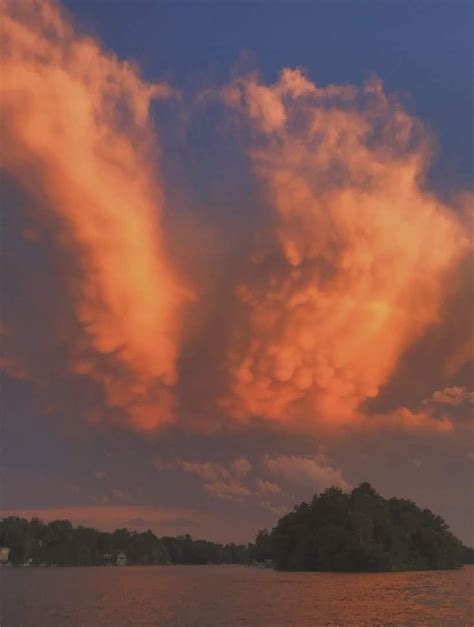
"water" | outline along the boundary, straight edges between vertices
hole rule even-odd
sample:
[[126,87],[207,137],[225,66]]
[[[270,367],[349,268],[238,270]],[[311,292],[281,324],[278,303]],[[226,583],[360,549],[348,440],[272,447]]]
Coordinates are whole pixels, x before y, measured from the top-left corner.
[[474,624],[474,610],[472,602],[474,566],[452,571],[372,574],[287,573],[236,566],[158,566],[154,567],[94,568],[0,568],[1,627],[136,627],[140,626],[181,627],[277,627],[281,626],[302,627],[330,625],[412,625],[469,626]]

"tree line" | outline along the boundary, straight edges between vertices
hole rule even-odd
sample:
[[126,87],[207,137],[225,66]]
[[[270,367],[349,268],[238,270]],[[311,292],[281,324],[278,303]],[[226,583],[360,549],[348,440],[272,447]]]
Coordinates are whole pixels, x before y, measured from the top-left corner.
[[203,540],[195,540],[188,534],[176,537],[158,537],[150,530],[141,533],[124,529],[107,532],[83,526],[73,526],[68,520],[56,520],[46,524],[37,518],[27,519],[16,517],[8,517],[0,520],[0,544],[10,548],[9,561],[15,565],[29,563],[33,565],[51,565],[66,566],[79,565],[88,566],[115,563],[119,553],[125,553],[128,564],[144,565],[161,564],[239,564],[248,562],[247,546],[230,543],[225,545]]
[[410,500],[394,498],[386,499],[379,495],[369,483],[362,483],[350,493],[345,493],[333,486],[319,495],[315,494],[310,503],[303,502],[291,512],[281,518],[271,532],[264,530],[258,532],[255,543],[251,548],[251,556],[258,561],[273,560],[276,568],[284,570],[330,571],[381,571],[439,569],[451,569],[474,561],[474,549],[464,546],[449,530],[447,523],[439,516],[426,509],[422,509]]
[[151,530],[141,533],[120,528],[110,533],[83,526],[74,527],[68,520],[56,520],[45,524],[37,518],[29,519],[10,517],[0,520],[0,544],[10,548],[9,561],[14,564],[77,565],[100,565],[116,562],[118,553],[125,553],[128,564],[239,564],[267,562],[282,570],[351,571],[384,571],[457,568],[463,564],[474,563],[474,549],[465,546],[449,530],[447,523],[439,516],[407,499],[385,498],[379,495],[369,483],[362,483],[350,493],[345,493],[334,486],[314,496],[310,503],[303,502],[281,518],[270,532],[265,529],[258,532],[254,544],[220,544],[204,540],[195,540],[188,534],[175,537],[157,537]]

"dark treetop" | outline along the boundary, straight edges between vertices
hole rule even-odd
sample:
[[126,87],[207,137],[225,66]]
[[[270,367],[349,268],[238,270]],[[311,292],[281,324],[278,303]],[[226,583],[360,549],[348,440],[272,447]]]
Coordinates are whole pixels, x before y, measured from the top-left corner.
[[472,561],[472,550],[465,547],[449,530],[444,520],[427,509],[422,509],[410,500],[393,498],[384,500],[368,483],[362,483],[350,493],[343,493],[339,488],[331,487],[319,495],[315,495],[310,503],[303,502],[292,511],[280,519],[270,533],[266,530],[258,532],[255,544],[250,547],[251,557],[257,561],[272,560],[277,568],[284,570],[349,571],[387,571],[455,568]]

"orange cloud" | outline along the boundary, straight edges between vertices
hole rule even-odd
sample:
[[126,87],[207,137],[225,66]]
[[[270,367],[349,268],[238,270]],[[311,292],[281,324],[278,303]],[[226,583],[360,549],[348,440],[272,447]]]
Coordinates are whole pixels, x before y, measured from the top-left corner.
[[366,415],[359,415],[361,427],[377,428],[384,427],[390,429],[402,430],[421,433],[426,432],[432,432],[442,434],[451,433],[454,429],[454,423],[449,417],[444,415],[439,417],[433,415],[432,411],[423,410],[413,411],[406,407],[402,406],[393,411],[382,414],[376,414],[368,420]]
[[[378,395],[408,348],[438,321],[449,290],[448,279],[467,249],[468,195],[458,196],[459,214],[425,190],[423,180],[432,144],[426,130],[373,80],[361,88],[348,85],[319,87],[298,70],[284,69],[275,85],[265,85],[254,75],[235,80],[221,91],[222,99],[245,120],[252,132],[251,163],[264,189],[270,216],[249,259],[240,246],[206,256],[211,243],[205,228],[176,224],[166,234],[161,223],[164,205],[157,141],[149,111],[151,100],[174,95],[169,85],[144,82],[135,66],[103,50],[95,39],[76,32],[67,14],[51,1],[4,0],[0,91],[4,124],[1,166],[29,194],[31,223],[22,229],[25,240],[36,246],[42,236],[59,261],[56,265],[80,331],[68,320],[48,362],[47,343],[38,343],[33,367],[27,356],[36,327],[24,321],[31,333],[14,355],[15,333],[9,330],[7,354],[0,358],[0,367],[13,378],[38,379],[37,386],[47,398],[47,411],[56,412],[65,395],[72,403],[87,388],[84,414],[89,422],[121,422],[143,432],[177,420],[210,432],[228,419],[247,422],[255,417],[304,425],[364,421],[363,402]],[[193,297],[172,263],[166,239],[182,229],[191,261],[179,261],[201,293],[200,308],[184,321],[183,307]],[[385,418],[391,425],[442,428],[429,412],[408,412],[403,407]],[[463,336],[447,355],[446,372],[455,373],[472,355]],[[241,459],[230,474],[237,481],[250,472]],[[213,280],[197,266],[220,265]],[[238,248],[240,259],[223,258]],[[266,208],[256,207],[264,222]],[[47,361],[46,376],[37,375]],[[221,476],[210,483],[230,480]]]
[[[236,80],[222,91],[223,100],[246,120],[253,134],[250,156],[256,176],[262,181],[271,213],[270,238],[256,247],[249,276],[238,285],[237,296],[246,312],[228,356],[231,383],[221,403],[231,415],[243,421],[255,416],[276,420],[344,422],[360,418],[358,409],[365,400],[376,397],[408,347],[439,319],[440,309],[450,291],[446,281],[469,247],[465,228],[452,209],[426,190],[423,181],[431,150],[431,140],[426,130],[373,80],[362,87],[341,86],[317,87],[299,70],[284,69],[275,85],[263,85],[254,74]],[[424,417],[404,412],[401,422],[427,423]]]
[[[251,463],[245,458],[237,458],[227,465],[216,462],[190,462],[178,459],[173,466],[180,468],[184,471],[194,474],[204,480],[203,489],[212,494],[218,498],[229,500],[238,499],[252,494],[251,490],[241,482],[252,469]],[[155,466],[159,470],[164,468],[158,459],[158,465],[155,460]],[[165,464],[165,468],[170,466],[169,464]]]
[[263,465],[266,472],[271,475],[279,478],[293,485],[306,485],[317,486],[319,490],[332,486],[336,486],[346,490],[351,487],[343,478],[341,469],[333,466],[330,461],[323,455],[318,455],[313,457],[305,456],[284,455],[274,456],[267,455],[264,460]]
[[441,390],[435,391],[430,398],[423,401],[426,403],[436,403],[444,405],[458,406],[465,403],[474,404],[474,392],[465,389],[465,387],[453,386]]
[[277,483],[265,480],[257,479],[257,488],[258,494],[264,495],[269,494],[281,494],[281,488]]
[[61,254],[62,268],[83,334],[82,340],[72,348],[70,371],[97,381],[103,387],[106,409],[121,409],[134,427],[146,430],[173,419],[173,387],[177,378],[176,363],[180,350],[180,310],[188,295],[168,262],[160,220],[163,197],[149,108],[152,98],[168,97],[172,92],[167,85],[145,83],[133,65],[105,52],[94,39],[76,33],[65,13],[52,2],[41,0],[7,0],[2,2],[3,12],[0,95],[2,103],[3,133],[1,166],[27,190],[41,210],[34,217],[51,236]]

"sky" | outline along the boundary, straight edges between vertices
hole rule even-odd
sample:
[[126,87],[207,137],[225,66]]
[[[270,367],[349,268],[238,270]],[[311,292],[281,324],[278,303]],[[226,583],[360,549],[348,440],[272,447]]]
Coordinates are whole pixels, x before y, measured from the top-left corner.
[[2,209],[2,395],[0,512],[61,519],[104,528],[152,529],[159,535],[190,534],[215,540],[247,542],[298,503],[334,484],[346,491],[367,480],[384,496],[407,497],[443,516],[460,539],[473,544],[472,311],[472,4],[463,1],[245,2],[100,2],[8,0],[2,3]]

